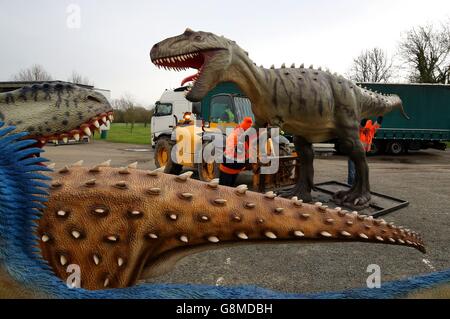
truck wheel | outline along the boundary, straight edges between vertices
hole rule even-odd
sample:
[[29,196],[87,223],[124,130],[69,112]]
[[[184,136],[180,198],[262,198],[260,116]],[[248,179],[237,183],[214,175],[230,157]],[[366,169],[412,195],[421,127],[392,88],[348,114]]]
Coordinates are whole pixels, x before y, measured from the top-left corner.
[[[214,161],[209,163],[204,161],[202,161],[202,163],[197,164],[197,169],[200,181],[209,182],[214,179],[219,178],[220,175],[219,164],[215,162]],[[206,143],[203,147],[203,153],[201,154],[205,154],[208,152],[207,154],[210,154],[214,155],[214,150],[208,148],[214,147],[214,143]]]
[[394,155],[398,155],[402,154],[405,150],[404,144],[402,142],[398,141],[394,141],[394,142],[389,143],[388,147],[388,151],[392,154]]
[[209,163],[203,162],[205,163],[201,163],[197,164],[197,170],[199,175],[199,179],[205,182],[209,182],[214,179],[219,178],[220,173],[219,170],[219,165],[215,162]]
[[162,137],[157,140],[157,142],[155,148],[155,164],[157,168],[159,168],[167,165],[167,163],[170,157],[172,146],[168,137]]

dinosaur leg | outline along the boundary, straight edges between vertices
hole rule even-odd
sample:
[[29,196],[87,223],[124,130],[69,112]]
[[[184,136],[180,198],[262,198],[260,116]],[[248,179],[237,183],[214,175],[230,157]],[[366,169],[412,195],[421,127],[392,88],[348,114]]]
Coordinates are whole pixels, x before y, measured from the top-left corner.
[[312,144],[307,141],[302,137],[296,135],[294,139],[295,148],[297,153],[300,157],[300,167],[299,178],[295,187],[288,191],[279,193],[281,197],[289,197],[296,196],[306,202],[311,202],[312,200],[311,192],[313,188],[314,184],[313,180],[314,176],[314,169],[313,165],[314,155]]
[[369,180],[369,170],[364,149],[356,133],[352,131],[345,137],[341,138],[342,149],[350,158],[355,163],[356,171],[356,180],[350,190],[337,192],[334,196],[334,200],[339,204],[347,206],[357,210],[368,206],[371,198]]

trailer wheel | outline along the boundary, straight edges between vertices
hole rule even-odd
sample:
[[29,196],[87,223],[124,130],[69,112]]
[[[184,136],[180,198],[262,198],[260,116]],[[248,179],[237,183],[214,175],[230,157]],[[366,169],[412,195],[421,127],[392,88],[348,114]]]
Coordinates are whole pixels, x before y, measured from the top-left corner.
[[399,141],[396,141],[389,143],[388,147],[388,151],[392,154],[394,155],[398,155],[402,154],[405,150],[405,147],[403,143]]

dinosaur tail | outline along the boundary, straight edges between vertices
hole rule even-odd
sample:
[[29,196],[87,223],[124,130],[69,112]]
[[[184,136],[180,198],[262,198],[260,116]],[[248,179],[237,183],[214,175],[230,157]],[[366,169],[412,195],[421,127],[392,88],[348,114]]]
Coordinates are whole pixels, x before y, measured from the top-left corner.
[[384,115],[394,110],[398,109],[402,115],[405,119],[410,120],[410,118],[407,114],[404,108],[402,101],[398,95],[383,95],[376,93],[370,92],[364,92],[365,99],[363,100],[368,103],[363,103],[362,118],[367,118]]
[[275,242],[286,240],[311,241],[355,241],[408,246],[426,252],[420,235],[387,222],[340,209],[331,209],[319,203],[310,206],[295,198],[290,200],[277,197],[272,193],[262,194],[248,191],[245,185],[234,188],[219,186],[216,180],[208,184],[190,179],[190,172],[177,176],[163,174],[158,171],[150,172],[134,169],[135,165],[119,169],[107,168],[109,162],[92,168],[66,167],[53,175],[52,190],[48,206],[40,223],[38,235],[43,256],[60,278],[67,278],[66,268],[71,264],[81,265],[82,273],[83,288],[102,289],[109,287],[125,287],[135,284],[144,273],[158,273],[150,269],[158,267],[168,269],[167,261],[175,255],[184,254],[191,249],[199,249],[213,245],[266,241]]

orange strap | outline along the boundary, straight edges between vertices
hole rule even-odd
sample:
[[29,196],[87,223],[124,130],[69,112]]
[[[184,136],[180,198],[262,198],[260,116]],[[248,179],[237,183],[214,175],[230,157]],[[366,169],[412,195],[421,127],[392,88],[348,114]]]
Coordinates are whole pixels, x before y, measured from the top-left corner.
[[233,175],[239,174],[243,169],[234,169],[224,166],[226,165],[221,164],[220,165],[219,169],[224,173],[228,174]]

